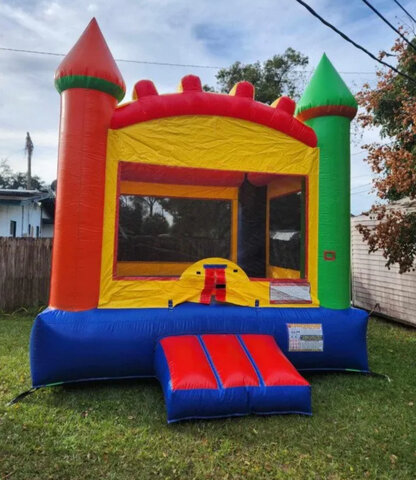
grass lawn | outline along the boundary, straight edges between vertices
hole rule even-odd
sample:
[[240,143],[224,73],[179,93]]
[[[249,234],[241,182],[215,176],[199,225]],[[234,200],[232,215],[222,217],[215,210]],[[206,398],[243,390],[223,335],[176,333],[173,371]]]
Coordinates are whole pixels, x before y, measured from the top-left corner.
[[26,315],[0,316],[0,479],[23,480],[50,479],[118,479],[276,479],[416,479],[416,330],[388,323],[376,318],[371,319],[369,329],[369,345],[370,363],[373,370],[387,374],[391,379],[390,383],[381,378],[351,374],[309,375],[305,377],[312,383],[313,417],[290,416],[250,417],[208,421],[198,421],[167,425],[161,389],[156,381],[140,381],[87,384],[52,388],[40,390],[15,406],[5,407],[6,402],[30,386],[28,355],[28,340],[33,317]]

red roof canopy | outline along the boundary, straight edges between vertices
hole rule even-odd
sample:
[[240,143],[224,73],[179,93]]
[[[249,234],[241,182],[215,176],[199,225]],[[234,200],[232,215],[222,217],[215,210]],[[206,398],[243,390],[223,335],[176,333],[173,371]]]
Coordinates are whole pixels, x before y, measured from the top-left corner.
[[181,80],[182,93],[159,95],[152,82],[148,80],[142,80],[136,84],[134,95],[135,101],[120,107],[114,111],[111,123],[111,128],[118,129],[141,122],[167,117],[189,115],[207,115],[233,117],[264,125],[286,134],[312,147],[316,147],[317,139],[315,131],[294,117],[294,103],[291,99],[284,97],[273,106],[266,105],[253,99],[254,89],[252,85],[247,82],[242,82],[236,86],[231,95],[219,94],[202,91],[200,78],[189,74]]

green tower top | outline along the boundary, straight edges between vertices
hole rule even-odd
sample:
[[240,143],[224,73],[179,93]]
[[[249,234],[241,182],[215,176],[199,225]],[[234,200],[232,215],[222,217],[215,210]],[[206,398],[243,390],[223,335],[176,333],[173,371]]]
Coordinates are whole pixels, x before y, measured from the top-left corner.
[[357,110],[357,102],[345,83],[328,58],[324,53],[316,69],[297,106],[296,113],[298,119],[302,121],[321,116],[335,115],[347,117],[352,119],[355,115]]

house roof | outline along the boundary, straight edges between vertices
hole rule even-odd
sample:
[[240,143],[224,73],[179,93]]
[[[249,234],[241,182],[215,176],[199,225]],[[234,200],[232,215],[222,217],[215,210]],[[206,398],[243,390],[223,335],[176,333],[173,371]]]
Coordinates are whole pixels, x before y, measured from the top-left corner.
[[[388,210],[394,210],[403,212],[408,214],[412,213],[416,213],[416,199],[411,199],[407,197],[391,202],[387,204],[383,205]],[[365,217],[376,218],[376,213],[370,210],[363,212],[355,217],[356,218]],[[377,208],[376,211],[377,213]]]
[[14,204],[19,204],[33,202],[37,202],[50,197],[51,194],[48,192],[41,192],[37,190],[11,189],[0,189],[0,203],[7,204],[13,203]]

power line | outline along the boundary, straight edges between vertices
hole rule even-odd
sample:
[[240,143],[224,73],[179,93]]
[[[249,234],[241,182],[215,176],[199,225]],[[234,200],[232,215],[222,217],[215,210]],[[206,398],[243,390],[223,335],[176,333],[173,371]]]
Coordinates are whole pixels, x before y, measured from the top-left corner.
[[[188,64],[174,63],[151,61],[140,60],[126,59],[115,59],[116,61],[121,62],[142,64],[146,64],[163,66],[186,67],[216,69],[218,70],[227,67],[220,66],[204,65]],[[5,47],[0,47],[0,51],[8,51],[18,53],[23,53],[43,55],[64,57],[65,54],[56,52],[42,51],[22,49],[11,48]],[[376,72],[364,71],[339,71],[340,74],[353,75],[376,75]],[[294,70],[293,73],[313,73],[315,70],[307,70],[303,71],[299,70]]]
[[397,0],[393,0],[409,17],[412,21],[416,23],[416,19],[400,4]]
[[352,192],[350,196],[356,195],[359,194],[368,194],[371,192],[367,189],[359,192]]
[[353,195],[363,193],[370,192],[372,185],[370,182],[369,184],[365,184],[358,187],[356,188],[364,188],[361,190],[352,191],[351,190],[350,195]]
[[30,50],[18,49],[12,48],[0,47],[0,50],[5,51],[17,52],[22,53],[39,54],[43,55],[58,56],[64,56],[64,54],[58,53],[49,52],[45,51],[38,51]]
[[351,187],[352,190],[357,189],[364,187],[370,186],[373,183],[371,182],[366,182],[366,183],[354,186],[355,187]]
[[368,0],[361,0],[380,18],[394,31],[413,49],[416,51],[416,48],[404,35],[379,12]]
[[345,34],[339,30],[333,25],[327,21],[321,16],[305,2],[302,0],[295,0],[310,12],[314,16],[319,19],[322,23],[334,31],[339,35],[345,40],[364,52],[374,60],[383,65],[389,68],[401,76],[416,84],[416,79],[414,79],[408,75],[400,71],[393,66],[385,62],[377,57],[362,46],[354,41]]
[[364,175],[360,175],[352,177],[351,176],[351,180],[354,179],[366,177],[368,177],[372,174],[362,174]]
[[[116,59],[116,61],[130,63],[147,64],[164,66],[187,67],[197,68],[218,69],[224,68],[219,66],[206,65],[186,64],[175,63],[161,62],[150,61],[138,60],[120,59]],[[8,51],[22,53],[34,54],[54,56],[64,57],[66,55],[62,53],[51,52],[47,51],[39,51],[23,49],[10,48],[4,47],[0,47],[0,51]]]
[[377,73],[375,72],[368,72],[350,71],[340,71],[337,73],[344,74],[356,74],[373,75],[377,75]]
[[118,59],[114,59],[119,62],[133,63],[146,64],[163,66],[184,67],[198,68],[207,69],[211,69],[220,70],[218,69],[224,68],[219,66],[205,65],[188,64],[172,63],[165,62],[145,61],[140,60]]

